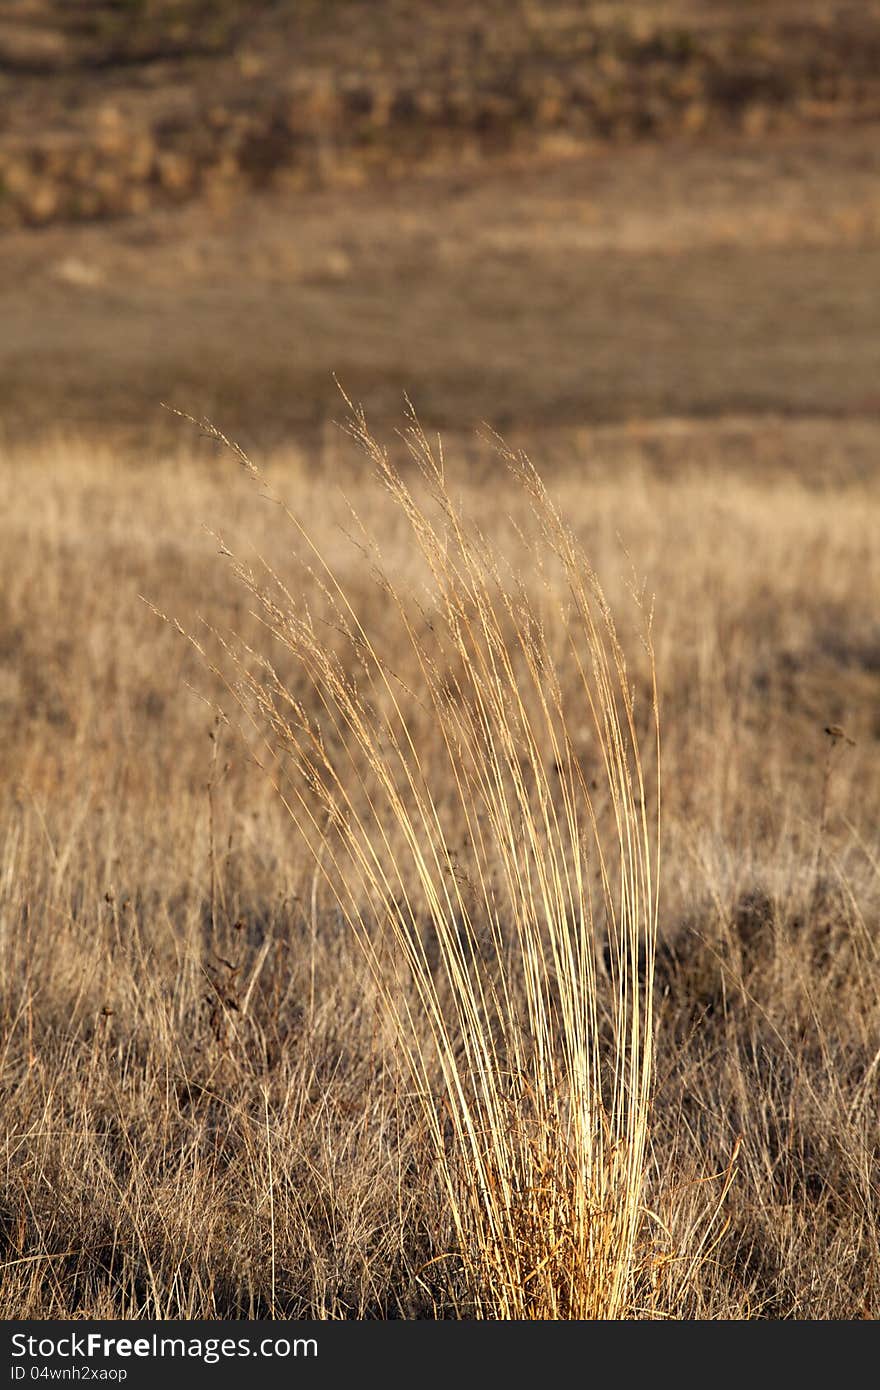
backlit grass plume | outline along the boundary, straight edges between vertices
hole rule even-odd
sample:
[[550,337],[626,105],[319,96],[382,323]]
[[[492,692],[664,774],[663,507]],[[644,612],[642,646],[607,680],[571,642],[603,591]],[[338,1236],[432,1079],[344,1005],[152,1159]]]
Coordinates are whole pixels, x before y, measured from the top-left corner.
[[525,499],[527,524],[517,526],[518,561],[502,555],[456,503],[441,456],[412,417],[403,436],[411,462],[399,469],[355,409],[349,426],[404,520],[410,550],[403,575],[394,573],[374,535],[355,536],[383,599],[365,614],[348,594],[302,520],[286,512],[296,534],[295,579],[232,559],[237,575],[252,593],[268,635],[264,650],[225,643],[235,660],[234,689],[264,737],[276,784],[341,916],[365,951],[387,1007],[428,1138],[429,1174],[442,1185],[450,1217],[450,1241],[427,1278],[446,1281],[464,1315],[498,1318],[586,1318],[623,1316],[634,1307],[652,1071],[652,985],[658,897],[659,733],[649,615],[644,615],[641,694],[637,695],[611,613],[585,554],[526,458],[505,453],[509,478]]

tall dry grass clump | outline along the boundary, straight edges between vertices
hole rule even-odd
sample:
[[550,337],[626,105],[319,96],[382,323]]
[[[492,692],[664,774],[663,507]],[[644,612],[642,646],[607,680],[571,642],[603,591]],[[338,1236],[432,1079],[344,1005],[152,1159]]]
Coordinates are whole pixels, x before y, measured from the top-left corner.
[[[355,410],[349,426],[403,518],[412,549],[408,573],[398,575],[353,513],[356,539],[383,599],[365,619],[303,522],[287,510],[299,554],[295,582],[273,568],[231,560],[271,639],[260,649],[221,637],[229,687],[263,741],[260,755],[314,859],[316,878],[365,952],[390,1019],[393,1045],[404,1059],[425,1138],[426,1176],[439,1184],[450,1216],[450,1240],[425,1277],[445,1284],[459,1313],[492,1318],[614,1318],[632,1312],[638,1283],[643,1174],[651,1097],[653,970],[658,911],[659,729],[649,615],[642,608],[646,685],[638,696],[611,613],[591,564],[525,456],[503,456],[527,503],[527,525],[518,527],[519,567],[465,515],[446,479],[444,462],[411,415],[404,439],[411,463],[400,469]],[[414,658],[417,682],[397,675],[404,650]],[[233,445],[251,475],[257,468]]]

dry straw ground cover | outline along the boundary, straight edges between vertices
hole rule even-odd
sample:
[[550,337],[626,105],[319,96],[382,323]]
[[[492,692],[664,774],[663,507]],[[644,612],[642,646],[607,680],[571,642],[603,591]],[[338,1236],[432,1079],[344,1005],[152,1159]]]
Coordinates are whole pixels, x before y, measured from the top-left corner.
[[[872,1316],[880,1303],[877,1198],[880,641],[874,602],[880,576],[877,484],[857,482],[826,489],[704,470],[659,479],[635,454],[612,474],[557,462],[547,489],[525,463],[492,453],[467,473],[416,432],[385,454],[353,421],[367,454],[340,447],[335,478],[291,452],[265,460],[260,482],[208,447],[138,468],[77,444],[4,456],[0,598],[2,1067],[2,1308],[5,1316]],[[140,600],[142,595],[196,638],[204,655]],[[654,672],[663,740],[659,783]]]

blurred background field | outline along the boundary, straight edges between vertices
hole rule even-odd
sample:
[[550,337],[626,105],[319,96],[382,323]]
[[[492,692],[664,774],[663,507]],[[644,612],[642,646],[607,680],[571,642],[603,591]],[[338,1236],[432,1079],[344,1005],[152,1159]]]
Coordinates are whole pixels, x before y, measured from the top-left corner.
[[[160,404],[209,417],[248,448],[318,539],[373,622],[383,622],[362,554],[346,542],[343,490],[405,571],[405,537],[337,420],[347,415],[334,373],[393,451],[407,392],[425,426],[443,431],[450,480],[497,544],[518,504],[483,422],[529,453],[600,572],[615,613],[626,613],[631,563],[655,599],[664,796],[657,1083],[644,1202],[666,1225],[646,1228],[634,1316],[874,1317],[880,1313],[879,1015],[880,1011],[880,3],[567,3],[178,0],[6,0],[0,19],[0,949],[5,1184],[0,1192],[0,1309],[4,1316],[457,1316],[469,1309],[462,1287],[444,1281],[450,1226],[365,965],[339,925],[267,781],[212,712],[218,690],[190,648],[141,598],[199,632],[201,619],[261,639],[206,526],[285,570],[292,538],[225,453]],[[699,1237],[739,1135],[738,1172],[706,1250]]]
[[466,430],[483,418],[505,430],[670,417],[877,418],[880,69],[880,5],[814,4],[510,4],[226,3],[150,0],[91,4],[13,0],[0,18],[0,309],[0,409],[6,434],[98,428],[141,443],[163,432],[157,399],[216,414],[251,445],[317,432],[336,409],[334,370],[375,420],[396,418],[403,389],[410,391],[426,423]]

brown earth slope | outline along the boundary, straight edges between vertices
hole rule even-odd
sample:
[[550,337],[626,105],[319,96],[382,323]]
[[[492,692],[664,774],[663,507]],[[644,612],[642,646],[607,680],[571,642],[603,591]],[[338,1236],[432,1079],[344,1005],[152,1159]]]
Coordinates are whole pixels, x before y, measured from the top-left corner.
[[341,410],[333,373],[366,405],[373,420],[398,420],[405,389],[428,424],[469,430],[485,418],[505,433],[658,417],[770,416],[874,420],[880,405],[880,208],[877,129],[868,127],[848,135],[779,135],[758,144],[737,136],[696,149],[671,142],[523,168],[509,161],[478,173],[412,178],[382,187],[259,195],[221,214],[199,203],[119,221],[6,233],[0,263],[0,416],[7,436],[104,430],[144,439],[166,428],[179,439],[179,423],[163,416],[161,400],[212,418],[253,445],[318,431]]
[[573,4],[566,0],[511,4],[504,0],[458,0],[454,4],[308,0],[303,3],[185,0],[8,0],[0,17],[0,226],[138,213],[150,206],[205,195],[221,200],[255,188],[360,182],[366,177],[511,150],[530,151],[678,135],[699,138],[732,128],[756,134],[782,127],[849,124],[880,115],[880,6],[873,0],[858,4],[773,3]]
[[398,418],[402,391],[409,390],[427,424],[469,427],[486,417],[506,433],[648,418],[775,417],[871,421],[878,415],[880,224],[880,4],[628,4],[391,3],[206,4],[193,0],[88,3],[10,0],[0,14],[0,424],[6,436],[97,430],[156,440],[163,400],[213,417],[254,444],[322,430],[339,407],[333,372],[366,404],[374,421]]

